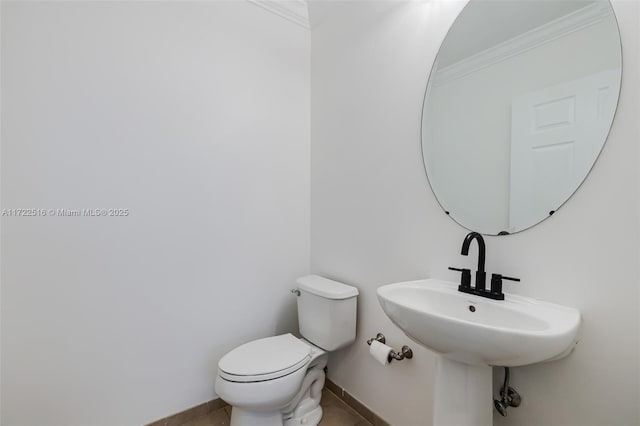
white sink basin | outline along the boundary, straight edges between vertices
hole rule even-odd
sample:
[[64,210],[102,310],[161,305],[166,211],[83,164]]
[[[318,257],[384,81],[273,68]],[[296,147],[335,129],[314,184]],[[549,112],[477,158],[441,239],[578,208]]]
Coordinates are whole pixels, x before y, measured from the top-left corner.
[[460,292],[457,284],[435,279],[428,279],[387,285],[377,288],[378,299],[388,317],[410,338],[449,359],[467,364],[503,366],[521,366],[560,358],[569,354],[577,342],[577,335],[580,322],[580,313],[575,309],[524,297],[506,294],[502,302]]

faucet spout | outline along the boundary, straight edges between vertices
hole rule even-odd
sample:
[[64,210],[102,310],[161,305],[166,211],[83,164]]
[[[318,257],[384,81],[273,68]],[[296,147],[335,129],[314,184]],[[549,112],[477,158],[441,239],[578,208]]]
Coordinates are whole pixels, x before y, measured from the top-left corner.
[[449,269],[462,272],[461,281],[458,287],[458,291],[496,300],[504,300],[506,296],[502,292],[502,280],[520,281],[518,278],[506,277],[500,274],[492,274],[491,282],[491,286],[489,290],[486,289],[485,256],[485,243],[481,234],[477,232],[470,232],[464,239],[461,251],[461,255],[468,256],[470,246],[472,241],[476,239],[478,246],[478,268],[475,274],[475,287],[471,287],[471,273],[470,269],[462,269],[453,267],[449,267]]
[[476,232],[470,232],[465,238],[462,245],[461,254],[467,256],[469,252],[469,248],[472,240],[476,240],[478,244],[479,249],[478,264],[478,272],[485,272],[485,243],[482,235]]

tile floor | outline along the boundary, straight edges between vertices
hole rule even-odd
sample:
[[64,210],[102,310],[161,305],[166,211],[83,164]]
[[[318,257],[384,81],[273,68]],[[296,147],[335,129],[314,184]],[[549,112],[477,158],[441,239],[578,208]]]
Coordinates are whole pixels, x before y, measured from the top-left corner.
[[[371,426],[371,424],[327,389],[323,389],[321,404],[323,408],[323,417],[318,426]],[[227,406],[195,419],[183,424],[182,426],[229,426],[230,420],[231,408]]]

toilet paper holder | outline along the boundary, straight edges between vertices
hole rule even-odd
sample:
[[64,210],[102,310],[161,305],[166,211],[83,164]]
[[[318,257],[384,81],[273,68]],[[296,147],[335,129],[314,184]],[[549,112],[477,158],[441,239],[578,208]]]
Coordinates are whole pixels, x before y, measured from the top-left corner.
[[[407,345],[403,345],[400,351],[391,350],[388,359],[390,363],[393,359],[397,360],[410,359],[413,357],[413,353],[411,349]],[[375,340],[383,344],[386,344],[386,340],[385,336],[381,333],[377,333],[376,337],[367,340],[367,344],[370,345]]]

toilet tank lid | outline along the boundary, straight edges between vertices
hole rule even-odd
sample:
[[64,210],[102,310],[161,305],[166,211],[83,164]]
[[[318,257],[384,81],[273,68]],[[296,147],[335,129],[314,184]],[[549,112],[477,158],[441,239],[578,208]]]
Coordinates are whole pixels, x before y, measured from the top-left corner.
[[308,275],[297,279],[298,288],[315,295],[330,299],[345,299],[357,296],[359,294],[357,288],[316,275]]

